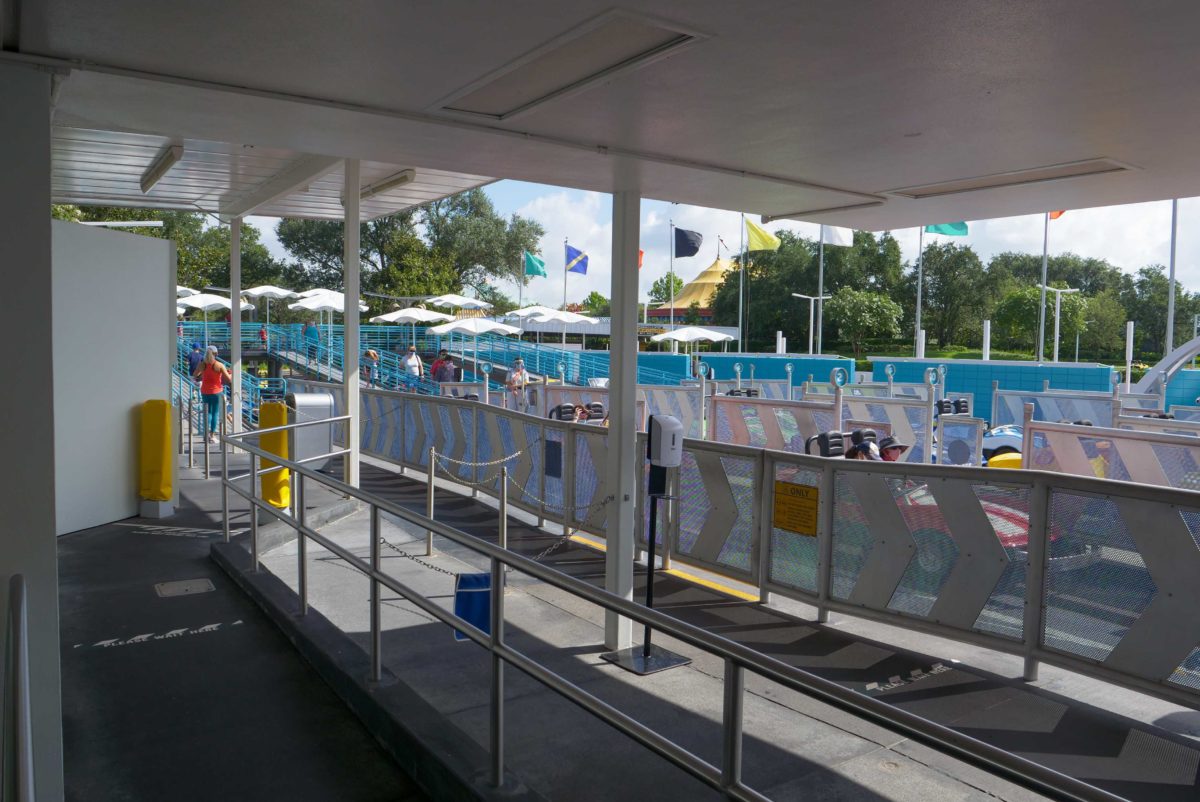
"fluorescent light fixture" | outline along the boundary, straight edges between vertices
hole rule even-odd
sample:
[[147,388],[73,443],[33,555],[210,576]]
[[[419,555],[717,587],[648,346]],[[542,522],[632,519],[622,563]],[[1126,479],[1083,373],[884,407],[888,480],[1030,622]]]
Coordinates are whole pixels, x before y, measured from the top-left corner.
[[366,199],[410,183],[416,179],[416,171],[410,168],[401,171],[376,183],[363,188],[360,195],[360,199]]
[[970,192],[1123,172],[1136,169],[1130,165],[1107,158],[1096,158],[1085,160],[1005,172],[1000,173],[890,190],[885,193],[915,199],[923,199]]
[[90,221],[88,222],[82,222],[81,225],[89,226],[110,227],[143,227],[160,228],[164,226],[164,221]]
[[143,194],[148,193],[174,165],[182,159],[184,151],[182,145],[170,145],[165,148],[143,174],[140,180],[140,187]]
[[431,110],[498,121],[511,119],[552,101],[566,98],[648,66],[670,56],[705,38],[702,34],[674,23],[624,9],[613,9],[569,30],[434,104]]

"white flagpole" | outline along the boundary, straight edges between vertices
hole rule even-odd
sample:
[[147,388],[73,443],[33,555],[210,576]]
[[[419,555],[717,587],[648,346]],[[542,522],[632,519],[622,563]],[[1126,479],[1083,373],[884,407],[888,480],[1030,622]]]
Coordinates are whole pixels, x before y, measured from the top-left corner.
[[670,325],[673,330],[675,323],[674,315],[675,301],[675,293],[673,268],[674,248],[674,238],[673,234],[674,228],[673,221],[670,221],[669,230],[669,252],[670,256],[669,263],[669,286],[671,295]]
[[923,243],[924,225],[919,226],[919,236],[917,268],[916,310],[915,312],[914,355],[920,355],[916,352],[919,350],[917,344],[920,338],[922,305],[923,279]]
[[1044,359],[1044,340],[1045,312],[1048,277],[1048,232],[1049,212],[1045,212],[1044,218],[1043,257],[1042,262],[1040,299],[1038,317],[1037,344],[1037,362],[1041,363]]
[[823,303],[820,299],[824,297],[824,277],[823,272],[824,250],[824,238],[825,226],[821,224],[819,236],[819,266],[818,289],[816,334],[817,344],[817,354],[823,353],[823,344],[822,340],[823,330]]
[[[567,280],[568,266],[566,258],[566,248],[568,244],[568,239],[564,237],[564,282],[563,305],[563,311],[566,311],[567,299]],[[566,324],[564,320],[563,324],[562,341],[562,345],[565,349],[566,343]]]
[[746,253],[745,217],[742,213],[741,220],[742,255],[740,259],[739,272],[739,294],[738,317],[738,349],[739,353],[743,352],[743,312],[744,284]]
[[1176,255],[1177,215],[1177,199],[1172,199],[1172,205],[1170,249],[1167,324],[1165,343],[1163,353],[1168,355],[1173,349],[1175,309],[1175,277]]

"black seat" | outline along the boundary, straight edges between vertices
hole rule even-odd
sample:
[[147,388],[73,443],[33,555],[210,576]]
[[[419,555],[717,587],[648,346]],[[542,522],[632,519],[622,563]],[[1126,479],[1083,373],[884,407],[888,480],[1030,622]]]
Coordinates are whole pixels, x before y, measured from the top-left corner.
[[599,417],[601,418],[607,413],[603,402],[595,401],[585,405],[589,412],[589,415],[593,417]]
[[550,411],[548,417],[552,419],[561,420],[573,420],[574,416],[574,411],[575,405],[570,403],[565,403],[554,406]]

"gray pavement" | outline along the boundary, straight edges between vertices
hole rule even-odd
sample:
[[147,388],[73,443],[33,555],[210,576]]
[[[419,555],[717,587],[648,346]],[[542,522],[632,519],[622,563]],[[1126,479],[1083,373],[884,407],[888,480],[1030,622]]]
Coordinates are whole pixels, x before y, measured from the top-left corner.
[[[1191,711],[1060,671],[1045,671],[1047,687],[1108,701],[1103,709],[1011,679],[1020,667],[1009,657],[850,618],[822,627],[804,618],[812,613],[789,602],[768,606],[736,600],[669,576],[656,582],[657,605],[680,618],[897,705],[1138,800],[1196,799],[1200,749],[1187,735],[1195,723]],[[763,680],[747,680],[745,780],[775,799],[1031,799],[1035,796],[972,767]],[[721,662],[676,644],[666,644],[696,659],[690,667],[637,679],[599,660],[603,616],[598,609],[552,587],[514,575],[507,604],[510,641],[591,692],[671,736],[706,759],[720,762]],[[534,790],[554,799],[608,799],[631,792],[651,799],[716,798],[706,788],[530,679],[509,670],[509,767]],[[487,661],[476,646],[453,643],[446,628],[400,598],[386,600],[385,660],[389,669],[443,713],[475,746],[487,745]],[[331,555],[310,551],[309,577],[314,606],[366,648],[367,582]],[[439,491],[438,519],[485,538],[494,538],[496,511],[483,501]],[[450,606],[453,579],[385,549],[385,567],[404,581]],[[424,488],[368,461],[363,468],[363,487],[415,509],[422,509]],[[546,559],[558,569],[599,585],[604,574],[601,554],[572,542]],[[510,520],[509,546],[530,556],[556,540],[519,512]],[[365,513],[321,529],[338,542],[365,556],[368,546]],[[429,562],[453,573],[484,568],[469,549],[439,541],[439,554]],[[294,587],[296,553],[293,545],[268,554],[267,567]],[[416,553],[424,536],[392,521],[385,524],[386,539]],[[1111,712],[1141,712],[1140,721]],[[889,689],[891,677],[907,678]]]
[[[221,537],[219,484],[185,469],[181,478],[181,507],[174,518],[158,520],[134,518],[59,538],[60,603],[66,788],[69,800],[340,800],[416,802],[427,797],[401,772],[344,704],[304,661],[261,610],[208,558],[210,544]],[[209,591],[165,598],[156,592],[156,584],[184,580],[212,583]],[[248,523],[245,506],[233,503],[235,531]],[[313,503],[331,501],[318,495]]]

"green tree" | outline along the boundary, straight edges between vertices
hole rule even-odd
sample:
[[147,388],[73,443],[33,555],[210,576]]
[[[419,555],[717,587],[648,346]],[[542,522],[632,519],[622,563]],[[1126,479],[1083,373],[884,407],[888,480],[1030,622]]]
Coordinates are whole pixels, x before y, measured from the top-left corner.
[[1087,354],[1091,359],[1120,358],[1123,352],[1126,313],[1115,291],[1109,290],[1086,299],[1085,319],[1080,336],[1081,354]]
[[[59,205],[52,207],[52,217],[79,222],[161,220],[164,226],[158,228],[140,227],[127,229],[131,233],[175,241],[177,254],[177,282],[198,289],[208,286],[229,287],[230,232],[228,226],[216,224],[213,219],[202,213],[134,208]],[[265,283],[282,283],[288,272],[287,266],[273,259],[265,246],[260,242],[258,229],[243,222],[241,229],[242,285],[247,287]]]
[[698,301],[693,301],[688,307],[683,319],[684,325],[699,325],[702,321],[700,314],[700,305]]
[[496,213],[493,203],[482,189],[474,189],[428,204],[423,210],[422,218],[430,248],[448,256],[460,286],[470,286],[479,289],[492,278],[503,278],[524,281],[523,251],[535,252],[545,229],[537,222],[514,214],[508,220]]
[[937,343],[946,345],[958,342],[957,337],[969,328],[981,328],[981,321],[995,298],[995,289],[978,257],[970,246],[959,246],[951,243],[935,244],[925,246],[922,265],[925,283],[923,298],[923,325]]
[[672,298],[678,295],[682,290],[684,286],[683,280],[676,274],[673,275],[668,273],[659,278],[654,282],[650,291],[650,300],[658,304],[665,304],[670,303]]
[[850,342],[856,358],[860,358],[867,340],[896,337],[899,333],[899,322],[902,312],[900,305],[883,294],[844,287],[837,291],[826,305],[826,315],[836,325],[841,337]]
[[517,309],[518,302],[492,285],[486,285],[478,291],[477,297],[493,305],[491,314],[502,315]]
[[597,317],[606,317],[610,315],[610,302],[608,298],[597,291],[593,291],[582,301],[582,306],[586,311],[587,314]]
[[[1026,286],[1008,292],[997,306],[992,316],[994,336],[1006,347],[1034,351],[1036,347],[1038,308],[1041,298],[1041,289],[1035,286]],[[1060,307],[1060,356],[1078,332],[1082,335],[1087,317],[1088,300],[1077,293],[1062,295]],[[1054,315],[1054,293],[1047,293],[1046,301],[1044,339],[1046,357],[1050,359],[1053,349]]]

